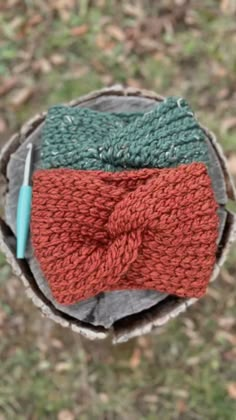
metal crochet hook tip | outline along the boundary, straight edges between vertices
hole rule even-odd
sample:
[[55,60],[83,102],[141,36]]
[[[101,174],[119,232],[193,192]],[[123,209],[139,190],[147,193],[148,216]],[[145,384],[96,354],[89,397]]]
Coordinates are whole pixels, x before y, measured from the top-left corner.
[[30,181],[31,167],[32,159],[32,155],[33,147],[32,143],[29,143],[26,148],[28,149],[28,152],[26,158],[24,172],[23,185],[29,185]]

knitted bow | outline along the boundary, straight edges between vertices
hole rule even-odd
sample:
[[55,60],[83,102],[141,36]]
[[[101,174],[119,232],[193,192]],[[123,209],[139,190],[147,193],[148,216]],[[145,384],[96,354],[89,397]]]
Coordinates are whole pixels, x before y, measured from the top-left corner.
[[158,168],[175,167],[182,163],[203,162],[208,165],[209,161],[207,144],[205,140],[205,133],[199,125],[186,101],[181,98],[169,97],[158,105],[152,110],[143,114],[139,113],[115,113],[99,112],[89,109],[55,106],[49,110],[43,131],[42,154],[42,167],[46,169],[63,167],[75,169],[89,169],[111,171],[121,171],[125,169]]
[[33,186],[32,229],[32,239],[35,253],[55,298],[60,304],[72,304],[82,299],[87,299],[101,292],[125,289],[153,289],[178,296],[199,297],[204,294],[214,266],[218,231],[217,206],[206,167],[201,162],[170,169],[145,169],[137,171],[110,172],[63,169],[40,170],[35,172]]

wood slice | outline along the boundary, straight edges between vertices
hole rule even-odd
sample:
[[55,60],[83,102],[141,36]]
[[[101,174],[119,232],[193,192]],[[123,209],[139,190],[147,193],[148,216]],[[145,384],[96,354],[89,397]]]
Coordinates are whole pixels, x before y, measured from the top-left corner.
[[[19,189],[23,175],[26,152],[26,145],[31,141],[34,145],[34,170],[39,167],[41,134],[46,113],[37,116],[22,127],[21,132],[12,137],[1,153],[0,164],[0,170],[5,179],[6,192],[5,209],[5,216],[0,225],[1,229],[0,237],[1,245],[15,273],[23,280],[27,293],[46,315],[63,325],[68,326],[91,339],[105,338],[112,330],[114,343],[124,341],[134,336],[149,332],[152,328],[163,324],[171,318],[186,309],[196,299],[183,299],[153,291],[122,291],[102,293],[91,299],[66,307],[58,304],[54,299],[33,254],[30,242],[27,250],[26,261],[16,260],[15,255],[16,240],[15,235],[16,206]],[[220,230],[219,229],[217,262],[212,279],[216,276],[228,250],[230,244],[235,236],[234,226],[235,218],[224,208],[229,199],[235,199],[235,192],[232,181],[228,173],[225,159],[213,135],[205,129],[211,161],[209,173],[211,177],[216,198],[219,204]],[[117,112],[148,111],[164,98],[151,92],[142,91],[115,86],[115,87],[98,91],[70,103],[71,106],[79,106],[105,112],[109,111]]]

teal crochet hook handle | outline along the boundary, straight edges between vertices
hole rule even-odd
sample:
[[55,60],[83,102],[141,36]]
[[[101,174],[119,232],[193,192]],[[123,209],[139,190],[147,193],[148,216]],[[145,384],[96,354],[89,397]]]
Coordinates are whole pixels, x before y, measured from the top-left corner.
[[29,149],[27,154],[24,173],[24,178],[23,183],[20,189],[19,194],[17,208],[16,232],[17,238],[17,250],[16,255],[18,259],[23,259],[25,256],[25,252],[28,238],[29,230],[31,209],[32,195],[32,188],[29,184],[30,180],[31,165],[32,157],[32,145],[31,143],[26,147]]

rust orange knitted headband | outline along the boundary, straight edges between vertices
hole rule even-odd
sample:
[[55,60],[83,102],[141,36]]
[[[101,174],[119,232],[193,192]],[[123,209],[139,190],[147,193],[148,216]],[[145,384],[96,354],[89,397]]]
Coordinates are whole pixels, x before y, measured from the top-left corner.
[[217,246],[218,226],[217,205],[205,164],[194,163],[170,169],[144,169],[111,173],[100,171],[61,169],[37,170],[34,175],[31,230],[35,254],[48,281],[55,299],[62,304],[72,304],[91,297],[103,291],[130,289],[152,289],[183,297],[200,297],[205,293],[214,265]]

